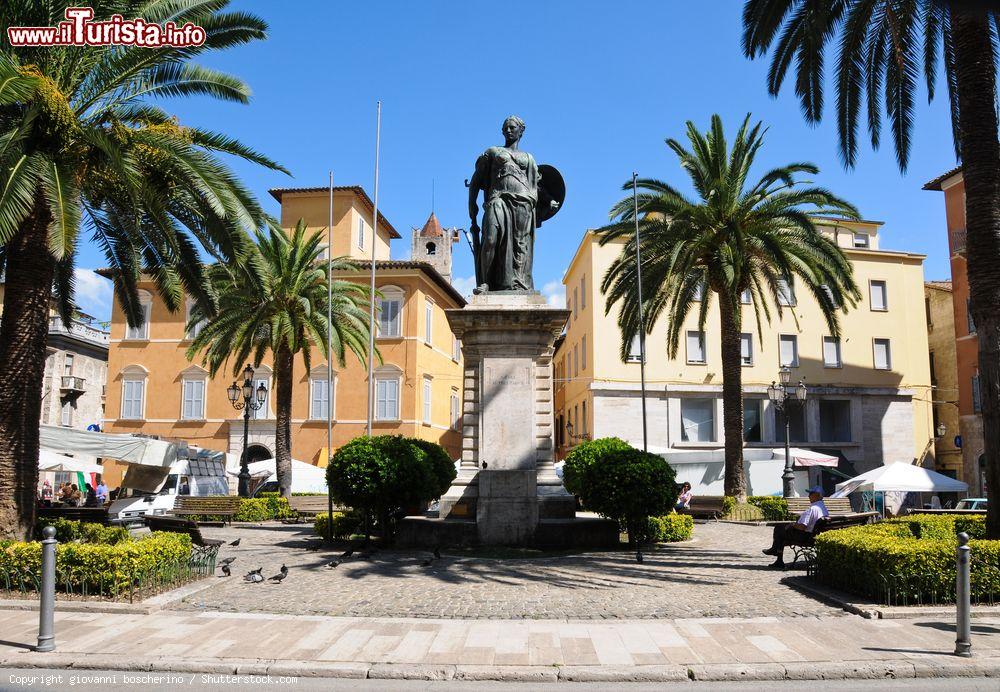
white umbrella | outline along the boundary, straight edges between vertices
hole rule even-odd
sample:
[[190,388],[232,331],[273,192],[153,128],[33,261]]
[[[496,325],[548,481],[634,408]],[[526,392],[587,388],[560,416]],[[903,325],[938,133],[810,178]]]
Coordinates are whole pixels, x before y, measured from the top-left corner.
[[855,491],[882,492],[968,492],[968,484],[938,473],[906,462],[894,462],[894,463],[879,467],[837,485],[837,490],[832,497],[843,497]]
[[[811,450],[792,447],[789,451],[794,466],[801,467],[819,466],[830,467],[835,467],[839,464],[837,457]],[[785,460],[785,452],[784,448],[775,448],[772,452],[772,459]]]
[[39,458],[38,467],[40,471],[53,472],[60,472],[81,473],[85,474],[94,473],[102,473],[103,469],[101,465],[86,462],[53,452],[42,448],[39,453]]
[[[327,493],[325,469],[293,459],[292,464],[292,492]],[[248,469],[252,478],[257,478],[265,481],[276,478],[275,466],[276,460],[272,458],[248,464]],[[227,474],[238,477],[240,471],[238,466],[227,470]]]

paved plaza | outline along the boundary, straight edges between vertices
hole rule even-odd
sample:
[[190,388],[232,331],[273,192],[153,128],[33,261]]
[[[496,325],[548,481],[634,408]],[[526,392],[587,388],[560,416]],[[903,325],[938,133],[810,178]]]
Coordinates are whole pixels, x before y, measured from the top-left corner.
[[[342,551],[309,551],[306,546],[318,544],[309,526],[272,523],[259,526],[204,529],[208,536],[227,539],[242,538],[237,548],[224,547],[219,557],[236,556],[232,578],[224,578],[175,607],[188,610],[369,617],[478,618],[722,618],[843,616],[842,610],[824,604],[781,583],[785,576],[802,572],[777,572],[766,569],[769,559],[759,553],[770,537],[770,528],[722,523],[696,524],[693,541],[661,547],[646,554],[640,565],[629,552],[586,553],[534,558],[497,559],[456,555],[444,548],[442,559],[423,567],[431,553],[416,551],[379,551],[368,559],[352,558],[333,570],[324,567]],[[283,563],[289,567],[289,576],[282,584],[250,584],[240,578],[248,571],[262,566],[265,577],[276,574]]]

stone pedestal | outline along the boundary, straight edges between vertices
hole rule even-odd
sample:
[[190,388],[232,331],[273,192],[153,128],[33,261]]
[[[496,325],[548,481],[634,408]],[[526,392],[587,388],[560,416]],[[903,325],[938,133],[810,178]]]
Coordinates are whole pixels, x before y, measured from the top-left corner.
[[575,502],[554,472],[554,455],[552,362],[553,344],[570,314],[567,310],[550,307],[539,293],[495,292],[474,297],[464,309],[445,311],[452,329],[462,343],[464,362],[463,425],[463,451],[458,477],[440,503],[440,518],[475,520],[480,545],[531,545],[540,520],[574,518]]

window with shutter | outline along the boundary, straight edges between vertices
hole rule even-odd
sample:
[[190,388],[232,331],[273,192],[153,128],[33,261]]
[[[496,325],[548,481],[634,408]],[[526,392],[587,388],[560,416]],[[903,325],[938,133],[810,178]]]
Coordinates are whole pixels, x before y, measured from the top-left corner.
[[753,366],[753,349],[752,334],[748,333],[742,333],[740,336],[741,360],[741,364],[744,366]]
[[430,425],[432,422],[432,382],[429,378],[425,378],[423,384],[423,423]]
[[687,331],[687,362],[693,364],[702,364],[706,363],[705,345],[704,333],[699,331]]
[[840,346],[840,339],[835,337],[824,336],[823,341],[824,367],[838,368],[842,366]]
[[875,369],[881,369],[886,370],[891,369],[891,364],[890,339],[874,339],[874,365]]
[[881,280],[877,281],[870,281],[870,303],[872,311],[887,311],[887,293],[886,282]]
[[797,367],[799,363],[798,359],[797,342],[797,335],[779,335],[779,364],[783,367]]

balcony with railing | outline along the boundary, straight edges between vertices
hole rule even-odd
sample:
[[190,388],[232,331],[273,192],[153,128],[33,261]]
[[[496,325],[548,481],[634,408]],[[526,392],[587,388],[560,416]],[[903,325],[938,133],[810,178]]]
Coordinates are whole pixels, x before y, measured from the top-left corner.
[[949,239],[950,255],[966,255],[967,239],[967,232],[964,228],[949,232]]
[[99,346],[108,347],[110,334],[93,323],[75,319],[67,325],[59,316],[51,316],[49,320],[49,335],[60,334],[79,339]]
[[67,394],[83,393],[85,390],[85,378],[74,376],[61,376],[61,382],[60,389],[62,393]]

